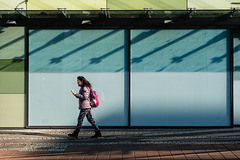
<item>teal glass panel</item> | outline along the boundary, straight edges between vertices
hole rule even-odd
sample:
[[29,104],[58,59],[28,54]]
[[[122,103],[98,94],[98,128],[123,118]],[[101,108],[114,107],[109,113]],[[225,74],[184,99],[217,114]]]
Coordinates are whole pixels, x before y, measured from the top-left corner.
[[194,30],[189,29],[183,30],[132,30],[131,35],[131,125],[134,126],[228,126],[230,125],[229,80],[229,46],[228,41],[229,34],[227,30],[220,29],[212,30],[214,29]]
[[240,32],[234,35],[234,83],[233,81],[234,85],[233,89],[234,91],[233,97],[234,103],[234,125],[240,125],[240,99],[239,101],[240,93]]
[[[92,83],[93,87],[99,94],[100,106],[93,110],[94,114],[94,118],[99,126],[127,126],[128,110],[128,96],[126,87],[127,77],[126,71],[127,65],[127,49],[128,45],[125,40],[127,35],[124,30],[64,30],[30,30],[29,47],[29,122],[28,126],[76,126],[79,109],[78,111],[78,100],[69,92],[73,89],[76,93],[80,89],[77,85],[77,76],[82,75]],[[84,125],[90,125],[85,118]]]
[[132,39],[131,43],[132,47],[132,60],[131,58],[133,72],[209,72],[226,72],[226,60],[228,51],[227,44],[227,38],[228,32],[225,30],[133,30],[132,35]]
[[0,59],[24,59],[25,57],[25,51],[24,47],[25,43],[25,38],[24,27],[0,27]]
[[65,72],[69,73],[74,72],[122,72],[124,71],[123,63],[124,65],[124,56],[121,55],[125,51],[124,30],[30,30],[30,59],[29,66],[30,72],[58,72],[60,73]]
[[0,60],[0,93],[3,94],[20,94],[25,93],[25,75],[24,71],[25,61],[23,60]]

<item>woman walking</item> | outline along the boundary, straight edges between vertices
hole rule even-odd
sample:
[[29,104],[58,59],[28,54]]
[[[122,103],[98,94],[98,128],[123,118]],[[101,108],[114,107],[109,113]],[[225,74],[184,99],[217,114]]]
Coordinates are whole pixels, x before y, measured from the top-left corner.
[[91,123],[95,130],[95,135],[91,137],[94,138],[96,138],[101,137],[101,133],[99,128],[93,118],[91,113],[90,96],[90,88],[92,87],[89,81],[88,81],[82,76],[78,76],[77,79],[77,83],[80,88],[79,93],[75,93],[72,89],[72,94],[77,98],[79,99],[79,106],[80,114],[79,112],[78,122],[76,127],[73,133],[72,134],[68,134],[69,137],[73,137],[77,138],[81,128],[83,121],[86,115],[88,121]]

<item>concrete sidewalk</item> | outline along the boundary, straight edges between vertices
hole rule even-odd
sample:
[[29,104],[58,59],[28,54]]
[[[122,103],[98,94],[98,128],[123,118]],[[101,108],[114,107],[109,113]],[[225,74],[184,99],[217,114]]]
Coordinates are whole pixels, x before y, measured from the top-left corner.
[[201,129],[102,129],[102,137],[97,139],[92,139],[93,131],[92,129],[83,129],[78,138],[70,138],[66,135],[72,132],[72,129],[30,129],[0,130],[0,159],[207,159],[240,159],[240,128],[237,127],[233,128]]

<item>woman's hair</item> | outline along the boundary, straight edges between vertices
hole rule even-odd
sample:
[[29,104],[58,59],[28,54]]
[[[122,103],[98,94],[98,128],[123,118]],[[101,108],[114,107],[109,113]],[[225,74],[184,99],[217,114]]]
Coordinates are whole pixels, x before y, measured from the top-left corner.
[[92,86],[90,82],[86,80],[83,76],[78,76],[77,79],[81,81],[83,84],[83,86],[86,86],[91,88]]

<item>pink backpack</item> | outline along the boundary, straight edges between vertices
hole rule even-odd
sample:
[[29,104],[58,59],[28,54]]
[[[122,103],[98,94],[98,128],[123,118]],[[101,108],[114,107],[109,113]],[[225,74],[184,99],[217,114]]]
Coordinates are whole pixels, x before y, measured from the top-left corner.
[[97,95],[96,91],[91,88],[90,89],[90,104],[92,108],[95,108],[99,106],[98,93]]

